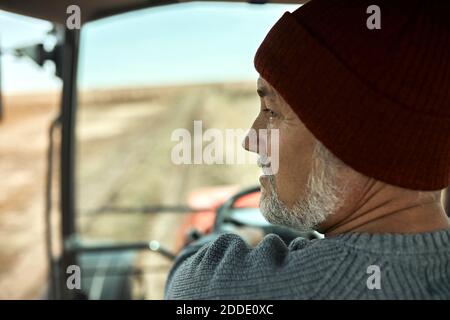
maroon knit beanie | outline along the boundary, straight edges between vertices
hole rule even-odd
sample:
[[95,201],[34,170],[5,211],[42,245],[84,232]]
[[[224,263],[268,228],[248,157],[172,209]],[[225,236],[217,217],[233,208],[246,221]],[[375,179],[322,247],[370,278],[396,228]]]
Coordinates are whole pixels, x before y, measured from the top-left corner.
[[[306,126],[330,151],[356,171],[390,184],[417,190],[440,190],[450,184],[450,1],[416,0],[313,0],[292,13],[286,12],[270,31],[256,53],[254,62],[257,72],[280,93]],[[378,5],[381,11],[381,29],[369,29],[365,24],[370,15],[366,11],[370,5]]]

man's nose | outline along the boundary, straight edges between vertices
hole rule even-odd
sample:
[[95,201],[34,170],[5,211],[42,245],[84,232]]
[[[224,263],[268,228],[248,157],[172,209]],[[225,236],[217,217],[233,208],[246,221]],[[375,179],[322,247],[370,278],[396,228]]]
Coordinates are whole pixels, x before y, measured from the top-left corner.
[[252,127],[248,132],[243,141],[242,142],[242,146],[245,150],[259,154],[266,148],[261,144],[264,144],[264,139],[260,139],[259,129]]
[[[243,140],[242,143],[242,147],[246,150],[250,152],[256,152],[257,154],[257,150],[254,150],[253,146],[251,145],[250,140],[249,133],[247,133],[247,134]],[[252,130],[251,128],[250,130]]]

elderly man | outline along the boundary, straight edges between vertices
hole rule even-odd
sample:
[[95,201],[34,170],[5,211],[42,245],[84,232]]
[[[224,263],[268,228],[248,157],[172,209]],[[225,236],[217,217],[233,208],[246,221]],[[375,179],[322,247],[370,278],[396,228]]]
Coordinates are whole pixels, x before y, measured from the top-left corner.
[[[316,229],[325,235],[324,239],[312,240],[297,238],[287,244],[277,235],[269,234],[253,249],[237,234],[212,234],[187,247],[177,260],[169,276],[165,297],[172,299],[409,299],[450,299],[450,230],[449,221],[440,202],[440,191],[450,184],[450,32],[449,5],[436,1],[347,1],[313,0],[292,13],[285,13],[270,31],[256,53],[255,66],[260,75],[257,85],[262,108],[253,125],[253,129],[277,129],[279,133],[279,168],[275,175],[264,175],[260,179],[262,189],[260,209],[269,222],[301,230]],[[377,4],[381,11],[381,30],[366,27],[367,6]],[[248,139],[244,142],[246,150],[260,152],[248,144]]]

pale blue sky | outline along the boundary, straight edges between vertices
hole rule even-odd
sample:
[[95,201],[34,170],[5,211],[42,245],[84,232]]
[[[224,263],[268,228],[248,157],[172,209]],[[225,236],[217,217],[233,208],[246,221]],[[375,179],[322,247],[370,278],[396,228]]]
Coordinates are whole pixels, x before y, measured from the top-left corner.
[[[182,84],[186,83],[255,80],[257,75],[252,63],[255,51],[269,29],[285,11],[293,11],[299,5],[253,5],[245,3],[188,3],[147,9],[105,19],[87,24],[82,34],[79,81],[80,87],[84,88],[103,87],[118,87],[140,85]],[[41,70],[28,61],[18,61],[8,55],[2,58],[3,68],[3,89],[8,93],[47,90],[58,88],[59,82],[52,74],[51,65],[45,70]],[[40,40],[51,25],[47,22],[18,16],[0,11],[0,34],[2,48],[8,48]]]

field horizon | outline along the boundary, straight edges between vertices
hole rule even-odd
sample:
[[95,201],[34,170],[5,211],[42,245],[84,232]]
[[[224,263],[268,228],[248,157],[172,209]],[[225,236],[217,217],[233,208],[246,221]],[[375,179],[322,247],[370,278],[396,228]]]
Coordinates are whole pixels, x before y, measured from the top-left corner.
[[[165,225],[179,223],[181,217],[166,215],[149,219],[120,217],[106,213],[94,217],[88,213],[107,204],[116,206],[145,205],[149,203],[173,204],[185,201],[190,191],[202,186],[226,185],[233,181],[252,180],[257,167],[247,170],[230,167],[174,167],[167,159],[167,151],[170,146],[170,133],[174,128],[191,126],[194,119],[203,119],[208,127],[249,126],[259,105],[256,93],[256,82],[245,82],[151,86],[85,90],[79,92],[77,176],[78,184],[79,228],[81,234],[91,239],[132,240],[157,237],[170,247],[175,239],[164,232]],[[48,144],[48,130],[51,120],[58,115],[60,96],[56,91],[24,93],[4,96],[4,117],[0,125],[0,171],[3,183],[0,192],[0,242],[8,244],[0,255],[0,299],[33,299],[42,297],[45,291],[47,268],[45,252],[44,199],[46,163],[46,151]],[[165,274],[148,278],[152,291],[144,296],[151,299],[161,297]],[[53,194],[54,222],[58,221],[59,193],[57,187],[59,174],[56,168]],[[136,263],[153,265],[157,259],[140,256]],[[243,114],[236,119],[236,112]],[[165,261],[164,271],[169,267]],[[59,231],[55,225],[55,235]],[[155,162],[159,165],[148,165]]]

